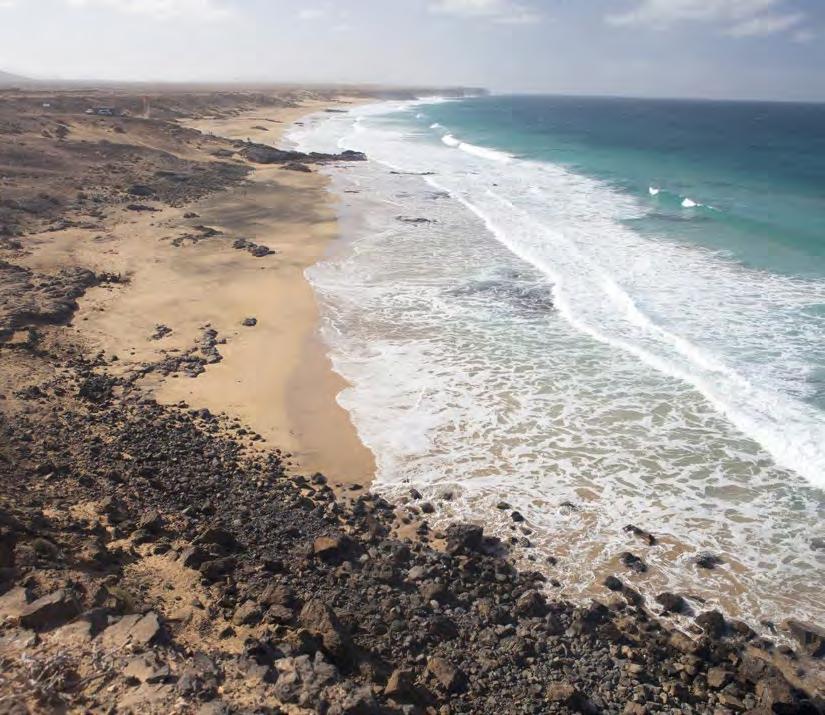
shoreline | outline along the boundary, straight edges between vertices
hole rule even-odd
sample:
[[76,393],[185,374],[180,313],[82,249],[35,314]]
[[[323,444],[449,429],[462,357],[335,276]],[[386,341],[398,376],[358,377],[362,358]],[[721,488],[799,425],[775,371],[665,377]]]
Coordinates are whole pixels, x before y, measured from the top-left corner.
[[[553,444],[556,434],[549,426],[545,442],[502,430],[492,439],[471,410],[451,409],[472,393],[471,405],[491,420],[496,406],[507,412],[507,399],[485,398],[486,385],[458,379],[486,355],[482,329],[473,330],[473,356],[467,359],[447,337],[435,299],[415,313],[421,284],[450,296],[455,285],[476,287],[477,270],[450,270],[445,281],[419,257],[418,246],[425,244],[448,265],[453,251],[497,277],[511,267],[512,256],[495,241],[483,242],[484,228],[479,222],[463,233],[450,223],[462,207],[443,199],[433,203],[419,178],[403,176],[428,169],[446,177],[449,171],[436,157],[386,143],[383,133],[373,145],[367,121],[354,147],[391,159],[393,148],[408,161],[393,162],[393,177],[372,162],[341,173],[337,185],[353,214],[370,216],[377,236],[385,227],[393,239],[373,243],[368,238],[347,256],[347,274],[371,277],[363,288],[360,278],[352,287],[340,271],[321,281],[332,302],[338,330],[347,335],[347,364],[341,369],[359,388],[361,409],[380,405],[379,412],[361,413],[364,440],[376,446],[389,431],[380,416],[416,408],[437,424],[444,413],[472,428],[436,430],[430,449],[403,456],[375,488],[388,499],[405,498],[413,485],[422,495],[415,506],[426,504],[429,524],[438,528],[459,517],[477,522],[499,537],[523,542],[520,558],[534,560],[545,575],[564,584],[557,595],[580,601],[605,594],[604,579],[618,572],[649,598],[666,591],[688,594],[694,608],[714,605],[730,617],[750,622],[763,635],[793,641],[783,622],[790,618],[820,624],[823,603],[817,591],[815,528],[804,535],[812,547],[792,556],[802,568],[790,566],[783,573],[795,576],[793,584],[781,582],[784,561],[764,543],[759,563],[749,551],[732,549],[753,522],[738,517],[732,504],[747,486],[746,482],[727,494],[709,487],[703,501],[701,488],[715,482],[674,478],[673,486],[688,498],[681,503],[665,483],[655,489],[621,477],[650,469],[651,461],[632,451],[621,452],[621,429],[606,458],[629,464],[612,483],[593,458],[600,449],[558,449],[558,461],[543,456],[538,445]],[[514,281],[502,279],[503,302],[514,295],[519,318],[551,316],[543,295]],[[429,354],[445,358],[438,366],[460,386],[453,391],[436,369],[431,374],[403,343],[404,327],[414,326],[416,338],[426,342]],[[530,385],[506,382],[506,363],[496,362],[493,347],[510,344],[513,331],[501,335],[491,330],[487,362],[497,386],[514,384],[522,390],[511,393],[529,403]],[[460,309],[473,301],[453,300],[447,313],[458,317],[455,332],[466,339],[466,325],[478,326]],[[391,361],[358,349],[373,340],[388,340],[397,351]],[[635,524],[658,534],[655,549],[626,536],[627,526]],[[500,455],[511,447],[531,456],[522,460],[525,475]],[[321,130],[319,147],[334,146],[335,137],[346,134],[346,121],[341,132]],[[507,254],[485,262],[472,250],[476,244]],[[395,369],[404,377],[386,387],[381,378]],[[614,489],[620,509],[613,509],[601,491]],[[399,211],[422,222],[408,227],[398,220]],[[576,459],[594,471],[575,476]],[[486,181],[485,166],[472,166],[472,174]],[[554,385],[553,376],[542,373],[542,386]],[[525,523],[512,523],[510,510],[516,510]],[[661,440],[650,440],[651,448],[666,451]],[[604,424],[595,435],[612,433],[612,425]],[[387,440],[383,450],[391,459],[394,446]],[[720,519],[729,507],[735,516],[726,522]],[[359,394],[352,396],[354,410],[359,409]],[[346,234],[360,234],[344,222]],[[418,406],[416,394],[429,395]],[[411,118],[405,130],[416,132]],[[690,462],[681,459],[681,467],[688,471]],[[559,420],[561,434],[569,423]],[[561,487],[552,483],[558,473]]]
[[[317,384],[329,377],[328,395],[338,388],[317,339],[317,307],[304,268],[331,244],[336,228],[324,180],[312,173],[250,163],[249,147],[162,121],[61,115],[55,126],[69,128],[71,148],[43,133],[37,98],[27,142],[40,142],[32,161],[67,154],[71,171],[13,178],[13,201],[0,205],[17,227],[0,231],[0,377],[0,580],[0,702],[23,712],[52,712],[58,703],[72,710],[209,713],[265,711],[434,715],[487,712],[606,713],[637,715],[677,709],[692,712],[825,712],[820,668],[825,632],[798,623],[798,651],[762,637],[710,607],[690,614],[678,592],[649,599],[614,576],[598,601],[574,604],[552,590],[545,576],[518,560],[515,548],[474,524],[434,524],[434,506],[412,488],[393,503],[356,485],[335,492],[323,475],[300,475],[312,453],[304,436],[302,464],[295,462],[301,419],[341,440],[319,416],[333,413]],[[249,107],[239,94],[225,99],[232,122]],[[0,137],[0,148],[19,160],[21,142]],[[682,612],[684,628],[669,617]]]

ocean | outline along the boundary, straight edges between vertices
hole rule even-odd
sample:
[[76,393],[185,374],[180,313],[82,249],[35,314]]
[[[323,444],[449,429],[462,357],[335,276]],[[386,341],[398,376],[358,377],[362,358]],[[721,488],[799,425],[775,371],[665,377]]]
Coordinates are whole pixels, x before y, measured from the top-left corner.
[[[825,611],[825,485],[825,105],[523,96],[362,105],[345,114],[318,114],[293,129],[288,138],[303,151],[363,150],[371,161],[328,170],[339,201],[342,239],[308,274],[322,306],[323,330],[334,368],[351,384],[338,398],[378,462],[376,488],[389,496],[407,496],[412,486],[437,505],[433,526],[455,518],[473,519],[511,543],[520,557],[545,571],[561,595],[574,599],[606,594],[600,582],[613,573],[650,598],[665,589],[687,594],[694,610],[716,607],[757,624],[792,617],[823,623]],[[624,530],[629,523],[656,534],[659,544],[650,547]],[[631,571],[620,560],[628,550],[648,564],[646,573]],[[722,558],[714,570],[697,568],[694,560],[705,552]],[[518,510],[527,521],[515,524],[510,511]]]

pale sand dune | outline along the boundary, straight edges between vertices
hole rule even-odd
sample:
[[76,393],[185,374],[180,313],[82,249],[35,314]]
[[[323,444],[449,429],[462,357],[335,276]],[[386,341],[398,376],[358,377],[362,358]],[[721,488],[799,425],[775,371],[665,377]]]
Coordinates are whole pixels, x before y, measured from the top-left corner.
[[[348,415],[334,399],[346,383],[332,371],[317,331],[319,316],[313,291],[304,277],[304,270],[318,260],[337,234],[335,214],[322,175],[298,173],[271,166],[256,167],[249,185],[215,194],[196,204],[147,215],[127,215],[125,222],[114,226],[109,240],[117,254],[105,257],[108,271],[114,263],[132,276],[129,288],[108,293],[99,290],[83,301],[76,326],[108,352],[117,354],[123,366],[158,359],[161,350],[191,348],[208,322],[228,342],[217,347],[224,359],[197,377],[148,377],[160,402],[173,403],[184,399],[190,406],[233,415],[267,439],[268,445],[293,453],[301,472],[321,471],[334,481],[368,483],[374,472],[374,458],[358,439]],[[227,120],[202,120],[189,125],[218,135],[277,144],[283,129],[304,114],[333,104],[329,102],[292,109],[259,111]],[[226,235],[176,247],[170,241],[198,223],[221,230]],[[67,231],[65,251],[88,253],[89,265],[95,265],[94,254],[106,250],[106,243],[77,242]],[[237,236],[277,250],[277,255],[258,258],[231,246]],[[174,332],[161,340],[150,340],[157,324],[166,324]],[[256,327],[243,327],[241,321],[249,316],[258,319]],[[198,219],[183,220],[186,210],[198,213]],[[256,125],[269,127],[268,131],[252,128]],[[60,253],[59,243],[51,250]]]

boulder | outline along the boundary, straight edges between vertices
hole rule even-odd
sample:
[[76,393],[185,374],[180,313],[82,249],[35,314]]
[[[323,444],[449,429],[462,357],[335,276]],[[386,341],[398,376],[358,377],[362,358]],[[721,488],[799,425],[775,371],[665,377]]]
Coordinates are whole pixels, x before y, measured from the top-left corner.
[[647,566],[640,557],[637,556],[630,552],[624,552],[620,555],[620,559],[623,565],[638,573],[645,573],[647,570]]
[[274,689],[275,694],[281,702],[298,704],[303,707],[315,707],[320,700],[323,689],[338,680],[338,672],[336,668],[325,660],[323,656],[319,651],[312,659],[308,655],[304,655],[276,660],[274,664],[278,674]]
[[122,648],[129,645],[135,648],[145,648],[162,640],[163,636],[163,629],[157,614],[150,612],[144,615],[138,614],[132,614],[124,616],[119,620],[107,628],[100,634],[99,639],[102,647],[107,649]]
[[352,648],[351,640],[333,610],[319,599],[311,599],[304,605],[299,617],[299,621],[310,633],[319,638],[325,651],[335,659],[344,659],[348,657]]
[[230,550],[236,549],[239,545],[234,535],[227,530],[220,527],[209,527],[195,538],[192,543],[196,545],[217,545]]
[[384,689],[384,694],[388,697],[398,702],[414,702],[416,698],[415,679],[412,672],[404,669],[396,669],[391,675]]
[[311,173],[311,168],[307,165],[300,162],[290,162],[285,164],[284,164],[283,168],[287,170],[306,173]]
[[537,617],[542,618],[548,614],[548,607],[545,598],[537,590],[529,590],[520,596],[516,603],[515,612],[518,616],[529,617]]
[[17,538],[15,533],[10,530],[0,528],[0,568],[11,569],[15,566],[15,550]]
[[423,599],[427,602],[435,601],[440,603],[442,602],[446,602],[448,595],[448,591],[443,583],[434,581],[428,581],[419,585],[419,591]]
[[264,606],[280,606],[289,607],[295,602],[295,597],[291,589],[287,586],[277,583],[271,583],[266,586],[258,599],[259,603]]
[[483,538],[483,531],[482,527],[472,524],[466,523],[456,523],[449,526],[446,531],[446,549],[449,554],[471,553],[479,550],[482,544]]
[[160,661],[156,654],[152,653],[145,655],[140,655],[133,658],[127,663],[122,672],[123,676],[134,681],[142,683],[158,683],[163,682],[169,678],[171,674],[170,669],[168,665]]
[[565,706],[573,711],[588,712],[588,699],[569,681],[563,681],[558,683],[553,683],[548,686],[545,695],[546,700],[550,703]]
[[25,606],[20,613],[19,621],[22,626],[33,630],[44,630],[56,627],[65,623],[80,614],[81,610],[77,601],[71,593],[61,589],[39,599]]
[[260,608],[256,602],[252,600],[247,600],[236,609],[232,618],[232,623],[237,626],[254,625],[260,622],[262,614]]
[[711,667],[707,673],[707,680],[708,686],[714,689],[723,689],[732,679],[732,674],[724,668],[718,667]]
[[0,597],[0,620],[7,619],[18,619],[24,610],[28,605],[28,591],[23,587],[14,587]]
[[379,715],[381,711],[370,687],[365,685],[357,687],[350,683],[340,683],[328,687],[324,694],[324,699],[330,703],[329,709],[326,711],[327,715]]
[[716,639],[720,638],[725,633],[726,627],[726,622],[724,617],[718,610],[712,610],[700,614],[696,617],[695,622],[705,633],[708,637]]
[[684,598],[680,595],[667,592],[663,592],[656,596],[656,600],[663,608],[665,612],[674,613],[683,613],[687,608],[687,604]]
[[204,577],[210,581],[216,581],[234,571],[236,564],[236,560],[232,557],[225,557],[206,561],[200,565],[199,570]]
[[697,567],[709,570],[713,570],[724,562],[721,558],[709,552],[701,552],[695,559],[695,563]]
[[825,629],[815,625],[799,621],[794,619],[790,619],[786,623],[787,628],[793,636],[801,645],[805,653],[814,658],[820,658],[825,656]]
[[332,535],[317,537],[313,543],[313,553],[320,558],[332,558],[341,554],[346,551],[350,543],[348,536],[340,535]]
[[467,686],[467,679],[464,673],[444,658],[440,657],[430,657],[427,662],[427,670],[448,693],[459,693],[464,691]]
[[784,712],[795,712],[796,699],[788,683],[782,678],[775,676],[770,676],[757,681],[754,692],[759,706],[769,712],[779,713]]
[[616,592],[620,592],[623,590],[624,586],[621,580],[616,577],[611,575],[606,578],[603,583],[605,587],[612,591]]
[[182,551],[178,559],[181,564],[185,567],[193,569],[197,569],[209,558],[207,552],[200,547],[196,546],[190,546]]

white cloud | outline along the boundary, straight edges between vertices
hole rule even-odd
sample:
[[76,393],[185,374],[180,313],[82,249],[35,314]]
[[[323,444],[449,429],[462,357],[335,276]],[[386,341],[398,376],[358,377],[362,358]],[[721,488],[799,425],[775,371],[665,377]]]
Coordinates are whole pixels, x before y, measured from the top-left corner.
[[803,29],[796,31],[793,35],[793,39],[795,42],[803,44],[808,43],[816,39],[817,35],[814,31]]
[[430,5],[430,11],[435,13],[467,18],[484,19],[503,24],[535,24],[542,19],[541,15],[523,4],[509,0],[439,0]]
[[16,4],[16,0],[0,0],[0,9],[4,9],[14,7]]
[[776,15],[768,14],[754,17],[739,23],[728,29],[725,33],[733,37],[748,37],[765,36],[789,30],[796,27],[804,20],[804,15],[800,13],[790,13],[792,14]]
[[655,29],[666,29],[678,23],[688,21],[723,25],[725,34],[734,37],[748,37],[765,36],[792,30],[805,20],[805,14],[797,12],[780,12],[780,7],[786,4],[786,0],[635,0],[636,5],[627,11],[606,16],[607,23],[623,26],[644,26]]
[[308,8],[301,10],[298,14],[298,20],[309,21],[325,18],[328,13],[327,9],[321,8]]
[[68,4],[75,7],[105,8],[124,13],[147,16],[161,20],[171,19],[184,16],[188,19],[199,21],[213,21],[225,19],[235,14],[233,8],[227,5],[221,0],[67,0]]

